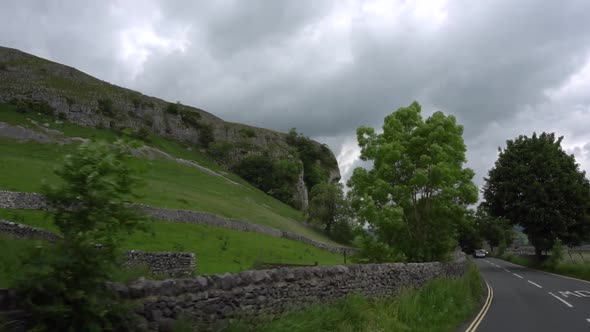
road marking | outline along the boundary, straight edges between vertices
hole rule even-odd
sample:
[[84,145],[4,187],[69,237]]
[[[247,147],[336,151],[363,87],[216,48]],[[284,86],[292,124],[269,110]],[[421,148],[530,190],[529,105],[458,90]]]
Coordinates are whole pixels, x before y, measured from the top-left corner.
[[554,276],[568,279],[581,282],[590,284],[590,281],[581,279],[553,273],[528,267],[514,263],[505,261],[504,262],[517,266],[525,268],[531,270],[535,271]]
[[544,288],[542,286],[536,283],[529,280],[527,280],[528,282],[538,287],[539,288]]
[[588,322],[590,323],[590,318],[586,319],[587,321]]
[[514,273],[512,274],[521,279],[523,279],[523,277],[518,274]]
[[485,302],[482,308],[474,320],[468,327],[465,332],[475,332],[477,328],[481,322],[484,318],[491,305],[493,298],[493,288],[485,281],[488,290],[488,294]]
[[512,272],[507,269],[502,269],[505,271],[509,273],[510,273]]
[[572,305],[563,299],[556,295],[551,292],[549,292],[549,294],[562,302],[566,305],[571,308],[574,306]]
[[560,295],[565,298],[570,297],[568,296],[581,297],[590,297],[590,291],[584,290],[579,290],[575,291],[559,291]]

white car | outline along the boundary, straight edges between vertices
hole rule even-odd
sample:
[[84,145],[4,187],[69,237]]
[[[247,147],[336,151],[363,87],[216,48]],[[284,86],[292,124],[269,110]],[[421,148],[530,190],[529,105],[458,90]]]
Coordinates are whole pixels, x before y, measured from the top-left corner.
[[481,249],[480,250],[476,250],[473,255],[476,258],[484,258],[486,257],[487,253],[485,250]]

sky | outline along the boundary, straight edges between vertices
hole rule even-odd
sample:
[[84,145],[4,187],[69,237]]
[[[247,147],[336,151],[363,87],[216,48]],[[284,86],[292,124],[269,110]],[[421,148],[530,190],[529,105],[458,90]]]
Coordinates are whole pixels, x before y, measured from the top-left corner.
[[425,117],[438,110],[454,115],[463,126],[469,167],[476,171],[475,182],[479,186],[496,159],[499,147],[520,134],[548,131],[564,137],[563,146],[569,153],[573,153],[583,169],[590,170],[590,0],[545,1],[529,0],[433,0],[429,1],[391,0],[222,0],[210,1],[140,0],[73,0],[49,1],[20,0],[0,2],[0,45],[15,48],[74,67],[98,78],[154,96],[204,109],[224,119],[286,132],[293,127],[304,134],[329,145],[337,157],[344,180],[361,164],[354,131],[360,126],[381,127],[385,116],[415,100],[422,104]]

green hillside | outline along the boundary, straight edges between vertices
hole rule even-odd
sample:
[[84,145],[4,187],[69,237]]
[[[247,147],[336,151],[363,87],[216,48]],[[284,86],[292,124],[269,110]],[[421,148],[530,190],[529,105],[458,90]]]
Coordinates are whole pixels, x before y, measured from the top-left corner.
[[[327,244],[338,245],[318,230],[307,226],[300,222],[305,219],[301,212],[267,195],[234,174],[225,171],[197,150],[189,149],[180,143],[151,134],[143,139],[145,145],[161,150],[173,157],[192,161],[207,169],[189,166],[162,154],[150,157],[138,156],[132,159],[131,164],[139,173],[143,183],[136,201],[157,207],[174,208],[208,212],[296,233]],[[234,272],[251,269],[257,261],[282,263],[331,265],[343,263],[343,257],[299,242],[255,233],[238,231],[201,225],[154,221],[153,234],[137,233],[126,239],[123,248],[150,251],[186,251],[195,253],[197,257],[197,274]],[[27,112],[17,112],[14,105],[0,104],[0,122],[27,127],[29,133],[33,132],[48,136],[55,141],[47,142],[25,141],[14,138],[0,137],[0,190],[39,192],[43,183],[56,183],[58,179],[53,172],[65,155],[73,151],[79,143],[75,141],[64,144],[65,139],[76,137],[111,141],[129,134],[106,129],[88,128],[61,121],[39,113]],[[48,215],[40,211],[33,211],[0,209],[0,219],[14,221],[49,230],[56,231]],[[9,286],[18,268],[19,255],[3,255],[0,259],[0,287]],[[38,240],[14,240],[3,237],[0,242],[0,249],[3,253],[20,252],[35,245]]]
[[[209,174],[199,169],[181,164],[173,160],[159,158],[151,160],[144,158],[135,158],[133,163],[140,171],[144,184],[140,191],[141,196],[138,202],[160,207],[185,209],[208,212],[224,216],[243,220],[299,234],[315,240],[330,244],[336,244],[319,231],[299,223],[304,218],[301,212],[267,195],[231,173],[226,173],[196,150],[189,151],[179,143],[152,135],[147,140],[146,144],[157,148],[175,157],[194,161],[210,169],[225,175],[227,179],[222,177]],[[66,154],[75,148],[75,144],[53,144],[19,141],[7,138],[0,138],[0,189],[19,191],[38,192],[43,181],[51,182],[58,181],[53,172],[54,168]],[[110,130],[81,127],[67,123],[60,124],[45,116],[31,113],[22,114],[15,111],[15,107],[10,105],[0,105],[0,121],[24,126],[42,131],[27,118],[42,124],[49,124],[50,128],[63,132],[66,137],[79,137],[115,140],[120,134]],[[230,183],[227,178],[238,183]]]

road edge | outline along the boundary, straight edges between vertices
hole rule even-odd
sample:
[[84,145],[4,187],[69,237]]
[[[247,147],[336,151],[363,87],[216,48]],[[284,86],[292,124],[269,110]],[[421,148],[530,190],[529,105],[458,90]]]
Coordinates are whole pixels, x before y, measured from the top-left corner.
[[475,332],[477,329],[480,323],[482,322],[486,315],[491,305],[493,298],[493,289],[485,279],[484,280],[487,290],[487,296],[485,301],[484,302],[482,307],[476,316],[466,329],[465,332]]
[[545,271],[514,263],[513,262],[502,259],[501,258],[493,257],[494,258],[502,261],[508,263],[521,267],[528,269],[546,274],[555,276],[568,279],[582,282],[590,284],[590,281],[573,277],[554,273]]

